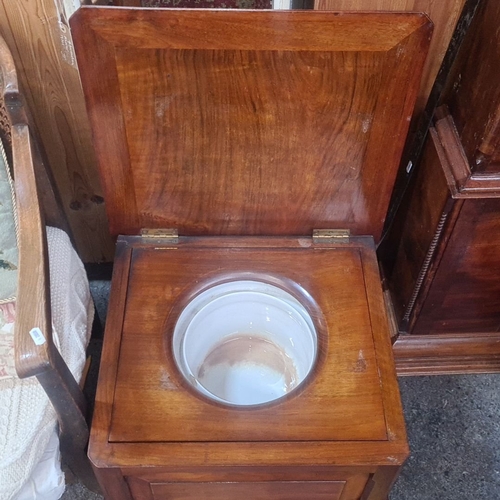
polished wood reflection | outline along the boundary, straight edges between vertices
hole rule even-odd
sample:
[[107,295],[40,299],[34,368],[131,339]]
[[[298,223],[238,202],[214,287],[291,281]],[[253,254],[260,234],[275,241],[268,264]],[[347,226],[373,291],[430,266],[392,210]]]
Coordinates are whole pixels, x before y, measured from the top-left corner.
[[181,234],[272,235],[311,234],[314,227],[348,228],[356,234],[370,234],[379,237],[417,93],[420,76],[433,27],[425,15],[395,13],[373,14],[304,12],[267,12],[164,10],[80,9],[72,19],[76,47],[106,195],[106,204],[113,234],[137,234],[141,228],[176,227]]
[[[244,494],[265,499],[288,498],[384,500],[408,450],[374,243],[379,238],[411,116],[433,25],[423,14],[97,9],[81,8],[71,23],[103,181],[112,232],[119,235],[106,333],[89,454],[109,499],[227,499]],[[170,342],[176,315],[194,289],[204,282],[232,272],[284,277],[301,285],[319,306],[311,309],[319,334],[319,357],[310,378],[298,390],[274,404],[237,409],[210,402],[189,390],[172,360]],[[314,228],[350,229],[355,236],[342,243],[311,239]],[[174,240],[132,236],[152,228],[175,228],[180,236]]]

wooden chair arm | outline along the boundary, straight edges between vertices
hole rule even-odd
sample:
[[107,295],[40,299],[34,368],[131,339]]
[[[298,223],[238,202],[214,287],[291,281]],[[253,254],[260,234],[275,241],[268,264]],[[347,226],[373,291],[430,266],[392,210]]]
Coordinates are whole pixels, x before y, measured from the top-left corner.
[[19,236],[19,256],[18,289],[16,302],[15,341],[15,356],[16,370],[20,378],[36,376],[49,398],[58,416],[61,450],[66,457],[70,457],[70,466],[74,471],[78,470],[82,480],[95,491],[98,487],[84,451],[89,438],[89,432],[86,417],[86,403],[83,393],[53,342],[50,303],[50,284],[48,252],[45,225],[38,192],[32,153],[33,151],[28,125],[15,125],[12,129],[12,137]]
[[[46,289],[47,284],[46,267],[47,254],[45,228],[42,223],[34,177],[30,179],[26,166],[32,162],[31,151],[27,121],[19,92],[16,70],[12,56],[4,40],[0,37],[0,89],[11,124],[11,133],[13,164],[23,168],[17,168],[15,176],[20,178],[16,184],[16,194],[19,205],[23,209],[18,213],[19,231],[19,241],[24,249],[31,248],[29,253],[20,251],[20,258],[17,309],[21,312],[16,319],[15,334],[16,369],[21,378],[41,373],[49,368],[48,342],[37,346],[32,339],[28,340],[27,336],[16,332],[26,332],[27,324],[37,325],[45,335],[50,335],[50,312]],[[18,123],[14,128],[13,123]],[[24,311],[29,311],[29,315]]]
[[50,307],[50,294],[48,270],[48,253],[45,226],[40,208],[35,176],[32,164],[31,142],[27,125],[15,125],[12,129],[13,162],[15,170],[15,186],[18,222],[18,236],[19,256],[18,289],[16,303],[15,344],[16,369],[20,378],[38,375],[50,369],[52,354],[52,337]]
[[86,421],[86,404],[83,394],[74,378],[53,342],[51,320],[48,252],[44,219],[41,211],[32,154],[33,150],[28,125],[15,125],[12,129],[12,139],[19,234],[19,256],[18,289],[16,304],[15,339],[15,356],[16,370],[20,378],[36,376],[47,394],[58,415],[62,438],[71,440],[71,446],[83,447],[88,439],[88,429]]
[[[13,59],[5,41],[0,37],[0,89],[11,126],[10,130],[17,202],[19,209],[18,213],[19,245],[20,258],[19,267],[18,295],[16,307],[18,311],[15,326],[15,357],[16,369],[21,378],[39,374],[50,369],[50,357],[49,352],[51,341],[50,299],[49,295],[46,239],[45,228],[40,208],[34,171],[31,167],[33,163],[31,144],[27,119],[19,92],[17,76]],[[40,331],[40,337],[45,336],[47,340],[38,346],[28,334],[36,326]]]
[[19,91],[14,63],[4,40],[0,38],[0,69],[2,94],[11,125],[12,156],[13,160],[18,223],[19,268],[18,275],[18,290],[16,302],[16,317],[14,337],[16,370],[20,378],[36,376],[44,388],[57,412],[62,426],[73,426],[71,419],[64,423],[64,416],[71,412],[73,421],[85,423],[85,401],[78,385],[54,344],[52,337],[48,254],[44,214],[37,184],[37,175],[35,164],[38,153],[31,139],[27,115]]
[[49,263],[46,230],[46,222],[71,234],[49,171],[43,161],[43,152],[32,139],[29,126],[30,120],[19,91],[17,77],[13,59],[5,42],[0,36],[0,97],[3,101],[9,123],[17,210],[19,256],[18,287],[16,302],[16,319],[14,329],[15,365],[19,378],[35,376],[45,391],[58,416],[60,447],[70,468],[93,490],[99,490],[85,451],[89,434],[86,418],[86,401],[78,384],[54,344],[52,334]]
[[18,290],[16,302],[15,341],[15,357],[16,369],[20,378],[32,376],[50,378],[50,372],[55,371],[68,394],[76,401],[82,412],[86,406],[77,383],[64,362],[53,342],[50,302],[50,288],[48,252],[45,225],[38,192],[32,154],[33,150],[28,125],[15,125],[12,129],[12,138],[18,223],[19,268],[18,275]]
[[[28,125],[15,125],[12,129],[12,139],[18,224],[19,267],[18,276],[18,290],[16,302],[15,341],[15,357],[16,369],[20,378],[35,376],[50,379],[54,382],[53,377],[58,378],[64,392],[76,402],[83,413],[85,408],[84,400],[78,385],[60,355],[53,342],[51,320],[48,251],[44,218],[41,210],[32,155],[33,150]],[[52,385],[48,386],[46,392],[53,390]],[[49,374],[55,370],[54,376]],[[62,411],[67,411],[63,406]]]

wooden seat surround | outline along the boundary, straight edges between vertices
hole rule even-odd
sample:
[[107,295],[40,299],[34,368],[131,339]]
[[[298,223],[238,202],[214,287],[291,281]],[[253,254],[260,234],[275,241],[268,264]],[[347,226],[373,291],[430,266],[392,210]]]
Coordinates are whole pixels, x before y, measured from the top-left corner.
[[[81,8],[71,22],[104,187],[111,229],[118,237],[106,333],[89,452],[101,484],[108,499],[233,499],[241,495],[262,499],[384,499],[408,451],[374,243],[379,239],[415,99],[432,28],[428,18],[419,14],[221,11]],[[207,401],[188,389],[171,358],[172,324],[194,289],[228,274],[282,277],[300,284],[320,307],[313,318],[319,334],[319,354],[313,373],[301,389],[280,402],[249,409],[237,409]],[[333,234],[318,229],[343,230]]]

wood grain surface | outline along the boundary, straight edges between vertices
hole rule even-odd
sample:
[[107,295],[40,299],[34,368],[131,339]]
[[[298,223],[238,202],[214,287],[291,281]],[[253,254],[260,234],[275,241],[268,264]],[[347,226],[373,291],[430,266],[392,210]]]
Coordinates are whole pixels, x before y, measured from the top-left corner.
[[442,0],[438,1],[430,0],[315,0],[315,9],[324,10],[369,11],[408,11],[425,12],[434,23],[434,33],[429,50],[429,54],[423,72],[421,84],[415,108],[416,119],[423,112],[436,77],[449,44],[454,30],[466,0]]
[[397,316],[400,332],[407,332],[409,320],[417,313],[413,307],[419,307],[417,300],[419,293],[426,293],[421,289],[429,287],[428,272],[434,266],[438,245],[452,205],[447,180],[441,166],[436,148],[439,144],[435,130],[431,129],[430,134],[435,140],[427,140],[421,163],[407,191],[405,203],[399,210],[396,223],[400,230],[396,248],[394,248],[391,257],[394,262],[394,266],[386,265],[385,270]]
[[198,483],[192,484],[180,483],[156,484],[152,486],[153,498],[169,497],[181,500],[219,500],[223,498],[236,498],[242,495],[252,498],[267,498],[277,500],[302,500],[306,497],[310,500],[340,500],[343,489],[346,481],[329,481],[323,482],[313,481],[297,482],[299,481],[281,482],[273,481],[266,483],[262,482],[246,483]]
[[[497,2],[488,0],[481,4],[458,56],[443,97],[444,104],[436,111],[435,128],[431,130],[421,167],[423,171],[417,174],[415,192],[407,192],[411,201],[407,231],[401,240],[401,248],[420,247],[425,249],[425,239],[421,239],[422,245],[416,245],[417,235],[424,231],[436,231],[437,240],[427,244],[436,249],[435,255],[426,263],[411,256],[406,263],[398,259],[400,267],[420,271],[414,276],[416,300],[414,311],[411,306],[406,315],[409,322],[409,331],[416,335],[459,335],[479,336],[500,331],[500,319],[496,297],[500,291],[498,271],[499,265],[497,247],[500,241],[500,227],[498,223],[500,208],[500,176],[494,162],[497,138],[494,133],[500,107],[498,86],[493,83],[496,72],[494,68],[500,54],[498,31],[494,29],[500,19],[500,10]],[[437,217],[440,211],[450,214],[445,222]],[[493,362],[498,350],[493,349],[491,353]],[[439,225],[443,225],[442,234],[437,234]],[[485,162],[478,164],[478,153]],[[446,201],[447,209],[438,209]]]
[[[113,250],[107,227],[99,182],[97,177],[93,151],[76,69],[73,64],[72,45],[67,26],[60,20],[57,0],[15,1],[1,0],[0,5],[0,32],[7,40],[21,69],[21,77],[30,107],[34,110],[34,118],[39,130],[69,218],[80,254],[85,261],[111,260]],[[424,83],[416,105],[419,109],[434,77],[462,5],[464,0],[431,3],[427,0],[413,0],[411,6],[401,0],[369,1],[369,5],[357,0],[324,0],[332,2],[327,6],[320,0],[317,7],[353,10],[365,9],[402,10],[409,8],[428,12],[436,26],[436,32],[433,39],[430,58],[424,71]]]
[[57,0],[0,0],[0,34],[6,41],[15,59],[22,89],[33,115],[34,121],[62,200],[64,209],[72,230],[79,253],[84,261],[98,261],[113,260],[113,243],[109,234],[85,106],[68,24]]
[[[387,440],[385,416],[373,344],[370,312],[366,297],[361,255],[355,250],[304,248],[293,249],[253,250],[226,248],[207,249],[137,250],[133,253],[128,286],[127,302],[113,404],[113,412],[109,440],[116,442],[266,441],[325,440]],[[309,384],[292,399],[250,412],[207,403],[189,390],[183,378],[178,376],[171,349],[173,324],[166,320],[175,315],[179,299],[192,284],[205,282],[213,276],[246,270],[268,275],[283,276],[300,283],[317,302],[325,318],[315,318],[319,327],[319,357],[314,375],[315,383]],[[293,260],[295,269],[289,268]]]
[[[14,335],[14,359],[17,373],[20,378],[36,377],[54,408],[58,423],[58,433],[61,452],[68,467],[90,489],[98,492],[98,486],[85,451],[88,443],[89,431],[86,419],[86,400],[76,381],[54,343],[52,333],[49,269],[46,227],[48,223],[66,231],[66,220],[56,199],[50,177],[41,161],[23,97],[20,93],[16,70],[12,56],[4,41],[0,36],[0,107],[6,119],[2,123],[2,138],[8,137],[5,147],[12,162],[16,203],[19,262],[18,288],[16,296],[16,319]],[[36,327],[45,342],[34,344],[31,334]]]
[[[16,125],[12,131],[13,153],[16,195],[16,208],[19,232],[18,236],[19,258],[18,286],[21,292],[17,294],[16,307],[18,311],[15,324],[15,335],[16,371],[21,378],[37,375],[49,370],[54,347],[52,335],[50,297],[48,267],[48,252],[44,220],[37,188],[32,153],[32,146],[27,125]],[[41,345],[36,345],[28,334],[36,325],[47,340]],[[33,297],[38,298],[34,302]]]
[[[95,464],[105,459],[108,439],[112,442],[114,461],[119,450],[125,450],[136,442],[139,447],[163,442],[154,453],[147,453],[148,460],[154,460],[164,445],[172,453],[181,453],[176,460],[183,463],[182,448],[194,460],[187,445],[190,441],[196,449],[205,441],[211,445],[219,441],[222,448],[232,441],[247,447],[251,441],[294,441],[306,438],[317,442],[319,451],[321,440],[373,440],[387,443],[388,435],[395,445],[405,436],[400,407],[379,279],[373,251],[366,251],[357,243],[340,248],[308,248],[297,239],[292,246],[261,250],[255,247],[235,249],[231,239],[212,239],[212,251],[188,238],[181,241],[177,249],[167,246],[149,250],[139,247],[132,254],[123,247],[114,280],[129,276],[129,280],[121,283],[114,298],[116,321],[110,321],[103,356],[115,362],[102,361],[106,369],[101,375],[91,449]],[[208,403],[187,391],[168,357],[168,333],[164,329],[171,310],[190,284],[202,281],[213,275],[243,269],[281,274],[301,281],[317,301],[327,320],[328,337],[319,342],[322,350],[314,382],[289,401],[253,412],[241,412]],[[351,286],[339,286],[348,279],[357,281]],[[250,453],[236,460],[255,460]],[[363,280],[374,285],[364,289]],[[368,450],[362,460],[370,460]],[[294,269],[289,269],[290,258],[294,263]],[[226,421],[224,427],[214,422]],[[181,447],[175,452],[176,441]],[[286,427],[277,423],[287,421]],[[335,385],[328,381],[336,378]],[[125,284],[129,291],[124,295]]]
[[[447,170],[444,166],[445,157],[440,137],[436,131],[432,128],[413,187],[408,193],[409,204],[393,271],[388,277],[394,296],[400,298],[404,303],[405,312],[399,330],[417,335],[460,334],[480,334],[500,331],[500,319],[497,297],[500,292],[500,282],[497,270],[500,265],[496,249],[500,243],[500,226],[498,220],[500,201],[495,192],[491,198],[485,193],[469,194],[467,198],[454,199],[455,179],[446,178]],[[454,147],[462,149],[459,141]],[[489,175],[481,172],[477,175]],[[446,145],[452,151],[453,147]]]
[[497,113],[500,113],[500,100],[498,108],[488,106],[489,112],[488,116],[491,120],[480,128],[483,133],[475,132],[474,137],[482,137],[481,147],[485,150],[490,149],[491,154],[485,155],[479,148],[475,149],[474,157],[470,159],[462,142],[454,120],[447,106],[443,106],[436,111],[435,130],[439,140],[439,144],[441,166],[447,178],[451,194],[455,199],[466,198],[472,199],[485,198],[500,198],[500,173],[495,162],[495,156],[497,152],[494,145],[497,138],[492,132],[496,125],[491,128],[491,122],[495,123]]
[[[119,236],[118,247],[89,454],[110,499],[129,497],[139,500],[158,498],[231,498],[238,493],[270,498],[336,498],[343,500],[384,498],[408,451],[373,238],[352,238],[344,244],[319,243],[308,236],[314,227],[342,227],[379,236],[412,111],[431,28],[426,16],[402,14],[327,14],[316,12],[169,11],[81,9],[72,20],[85,93],[94,131],[113,233],[137,234],[141,228],[178,227],[181,236],[174,242],[135,236]],[[294,281],[305,288],[319,308],[308,305],[318,331],[318,357],[310,378],[295,392],[277,402],[248,410],[215,404],[194,393],[175,367],[170,340],[177,315],[194,290],[229,273],[248,273]],[[279,236],[302,233],[300,238]]]
[[324,467],[314,469],[314,481],[308,481],[313,469],[306,467],[243,468],[227,467],[223,469],[203,471],[192,469],[180,469],[176,471],[163,470],[159,468],[151,469],[124,469],[133,497],[138,500],[149,500],[158,496],[178,499],[193,498],[204,500],[235,498],[235,493],[248,495],[252,498],[282,498],[291,499],[295,493],[300,499],[307,498],[350,500],[359,499],[365,490],[365,486],[376,470],[372,468]]
[[472,333],[448,332],[447,334],[401,335],[394,345],[394,352],[398,376],[435,375],[477,373],[500,373],[500,332],[476,332]]
[[500,3],[493,0],[485,0],[481,5],[479,10],[449,77],[448,86],[444,101],[448,106],[456,126],[461,143],[472,170],[477,173],[496,174],[500,173],[500,87],[498,83],[498,62],[500,55],[500,34],[498,27],[500,16]]
[[499,199],[482,199],[472,200],[466,199],[463,204],[445,253],[441,260],[430,290],[413,329],[416,334],[466,332],[493,332],[500,331],[500,312],[497,299],[500,292],[500,282],[497,270],[500,268],[500,258],[497,250],[500,243]]
[[[89,452],[100,480],[110,499],[130,497],[139,500],[200,494],[200,483],[215,483],[205,490],[221,498],[233,498],[219,482],[245,492],[249,481],[262,490],[262,498],[271,498],[290,487],[289,481],[316,481],[318,489],[303,490],[322,498],[324,490],[334,494],[327,482],[346,482],[340,500],[383,498],[407,453],[406,437],[377,263],[371,238],[353,238],[340,246],[314,243],[308,238],[181,237],[175,245],[142,237],[121,237],[118,242],[111,296],[112,313],[108,319]],[[320,354],[313,381],[289,400],[255,410],[240,411],[214,404],[196,396],[186,389],[168,354],[170,309],[181,304],[192,285],[221,274],[242,269],[281,275],[301,281],[319,304],[327,319],[328,339],[320,327]],[[276,481],[284,481],[283,490],[275,491]]]
[[112,234],[137,234],[141,227],[177,227],[181,234],[229,234],[266,235],[311,234],[313,228],[328,227],[350,228],[355,234],[380,234],[411,115],[431,30],[427,17],[414,14],[338,14],[315,12],[274,12],[121,10],[81,8],[71,21],[105,189]]

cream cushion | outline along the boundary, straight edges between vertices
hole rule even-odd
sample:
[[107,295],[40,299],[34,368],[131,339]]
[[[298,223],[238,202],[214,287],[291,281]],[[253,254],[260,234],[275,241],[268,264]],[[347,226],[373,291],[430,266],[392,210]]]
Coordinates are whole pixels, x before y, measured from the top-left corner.
[[[35,378],[20,380],[14,375],[0,380],[0,500],[14,500],[24,484],[28,482],[30,476],[43,455],[56,424],[56,414],[43,389]],[[85,352],[90,336],[94,310],[84,267],[73,248],[66,233],[58,229],[47,227],[50,271],[52,317],[54,340],[69,368],[77,380],[79,380],[85,363]],[[3,304],[0,308],[5,309],[7,304]]]
[[17,281],[18,253],[16,236],[15,205],[13,190],[13,185],[8,166],[5,152],[2,144],[0,140],[0,304],[11,301],[15,298]]

